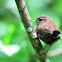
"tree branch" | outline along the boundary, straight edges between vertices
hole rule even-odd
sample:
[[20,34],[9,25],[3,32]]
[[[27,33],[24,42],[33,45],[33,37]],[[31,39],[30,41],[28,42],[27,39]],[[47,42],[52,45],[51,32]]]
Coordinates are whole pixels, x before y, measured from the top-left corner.
[[24,0],[15,0],[19,11],[20,17],[21,15],[22,22],[25,28],[29,38],[34,49],[40,61],[41,62],[50,62],[48,58],[44,52],[44,50],[38,38],[35,30],[31,21],[31,19],[26,6]]
[[60,48],[57,48],[51,51],[49,51],[47,55],[49,56],[47,57],[55,56],[61,54],[62,54],[62,47],[58,47]]

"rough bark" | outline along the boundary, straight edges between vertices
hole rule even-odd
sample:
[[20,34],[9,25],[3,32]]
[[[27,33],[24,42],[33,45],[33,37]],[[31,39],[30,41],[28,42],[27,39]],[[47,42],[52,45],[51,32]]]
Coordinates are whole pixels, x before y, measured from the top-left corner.
[[50,62],[47,56],[44,51],[42,44],[40,42],[39,38],[38,38],[35,30],[33,26],[32,21],[29,14],[26,6],[24,0],[15,0],[16,2],[17,7],[19,11],[20,16],[22,20],[22,22],[25,28],[31,43],[40,61],[41,62]]

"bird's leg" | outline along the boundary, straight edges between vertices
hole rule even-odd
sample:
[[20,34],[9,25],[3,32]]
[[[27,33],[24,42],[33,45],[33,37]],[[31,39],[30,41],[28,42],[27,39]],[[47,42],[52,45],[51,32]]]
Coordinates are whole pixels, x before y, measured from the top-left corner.
[[51,44],[48,49],[45,53],[45,54],[48,53],[49,50],[51,46]]

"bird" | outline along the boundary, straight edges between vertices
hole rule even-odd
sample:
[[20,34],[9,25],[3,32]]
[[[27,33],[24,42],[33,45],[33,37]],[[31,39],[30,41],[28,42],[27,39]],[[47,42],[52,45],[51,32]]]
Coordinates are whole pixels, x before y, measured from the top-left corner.
[[[59,38],[60,40],[61,34],[61,33],[59,29],[58,28],[57,24],[56,23],[51,17],[47,16],[42,16],[38,17],[35,21],[32,21],[37,23],[37,25],[36,30],[38,38],[39,38],[44,42],[49,45],[50,45],[49,49],[53,43],[55,43]],[[49,48],[47,51],[48,53]]]

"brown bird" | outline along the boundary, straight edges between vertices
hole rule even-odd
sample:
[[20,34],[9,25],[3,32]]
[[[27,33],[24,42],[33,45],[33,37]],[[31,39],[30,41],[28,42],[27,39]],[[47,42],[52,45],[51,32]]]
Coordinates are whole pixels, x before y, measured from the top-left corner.
[[[37,18],[36,21],[32,21],[34,22],[38,22],[37,23],[36,31],[39,38],[47,44],[51,46],[51,45],[59,39],[60,39],[61,35],[60,30],[59,32],[58,26],[57,26],[55,21],[51,18],[47,16],[41,16]],[[49,46],[49,48],[50,48],[50,47]]]

